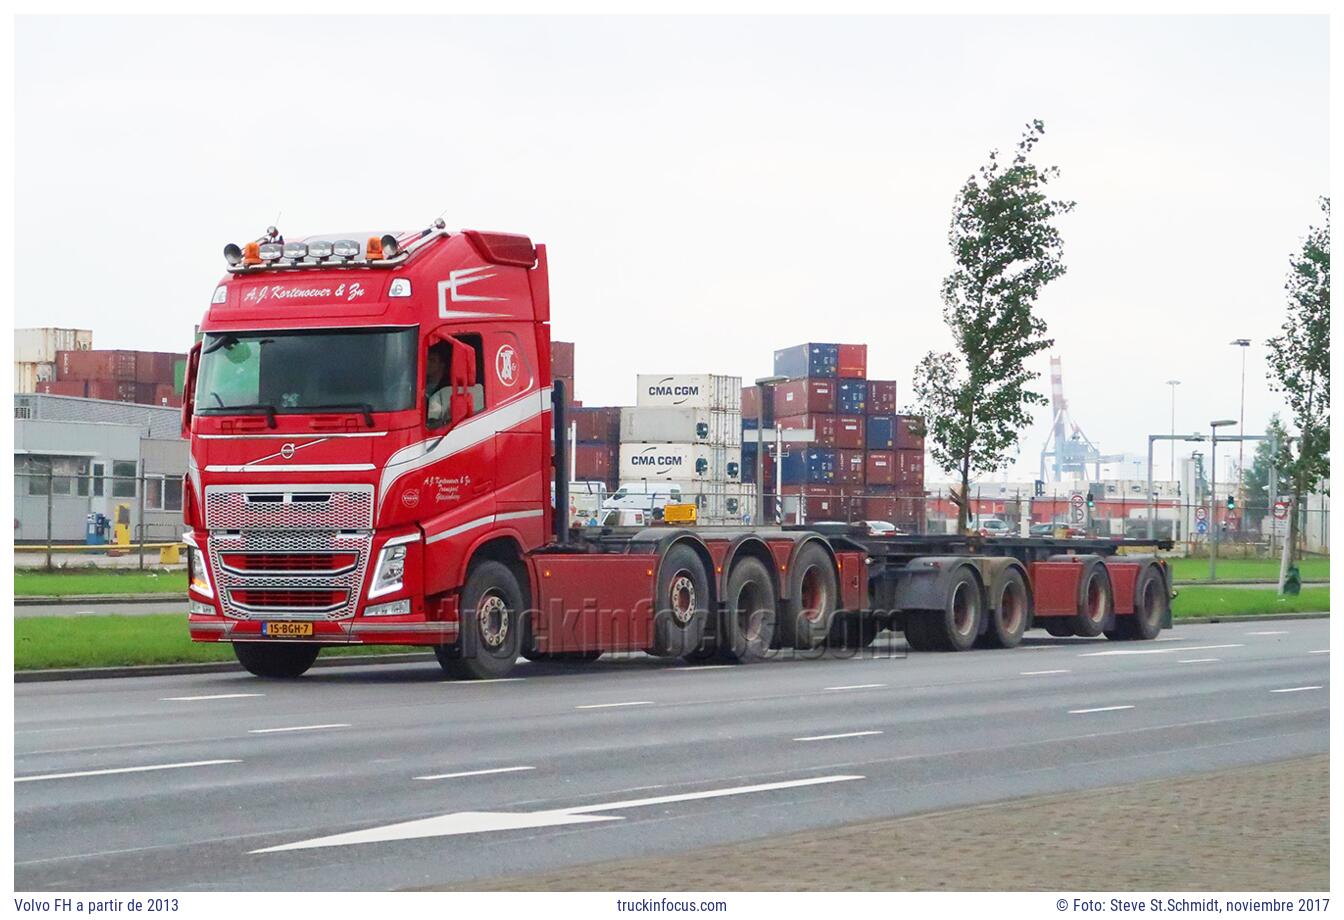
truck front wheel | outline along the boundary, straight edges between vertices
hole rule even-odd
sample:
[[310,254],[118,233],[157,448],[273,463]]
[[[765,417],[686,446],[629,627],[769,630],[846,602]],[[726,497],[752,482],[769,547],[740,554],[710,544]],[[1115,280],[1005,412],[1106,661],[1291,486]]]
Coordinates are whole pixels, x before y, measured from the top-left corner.
[[297,678],[306,672],[318,657],[320,646],[313,643],[264,642],[234,642],[233,646],[236,657],[246,670],[259,677],[276,678]]
[[473,566],[463,590],[459,613],[459,641],[452,646],[437,646],[435,652],[440,665],[449,676],[458,679],[496,679],[504,676],[513,668],[519,655],[523,598],[516,576],[508,566],[496,561],[485,561]]

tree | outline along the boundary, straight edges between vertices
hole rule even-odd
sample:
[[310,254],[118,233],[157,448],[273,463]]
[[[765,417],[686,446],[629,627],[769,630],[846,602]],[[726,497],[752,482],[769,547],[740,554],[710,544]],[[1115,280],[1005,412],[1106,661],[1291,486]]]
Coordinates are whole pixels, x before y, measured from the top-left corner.
[[1287,315],[1280,335],[1268,340],[1270,388],[1282,394],[1288,405],[1291,421],[1298,433],[1293,450],[1288,451],[1286,471],[1292,482],[1292,505],[1290,510],[1288,543],[1291,561],[1297,551],[1298,521],[1303,495],[1329,474],[1330,334],[1330,198],[1321,198],[1320,206],[1325,216],[1324,227],[1310,227],[1299,252],[1292,254],[1285,289],[1288,295]]
[[[1291,478],[1287,472],[1289,434],[1278,413],[1274,413],[1265,431],[1266,439],[1256,443],[1251,465],[1241,478],[1244,485],[1245,497],[1245,507],[1241,510],[1242,530],[1250,529],[1248,525],[1262,521],[1271,511],[1271,499],[1285,497],[1291,493]],[[1270,483],[1271,469],[1276,482],[1271,494]],[[1278,448],[1277,455],[1274,448],[1277,442]]]
[[1075,202],[1049,199],[1045,187],[1060,174],[1057,166],[1040,168],[1028,159],[1044,132],[1044,123],[1035,119],[1024,131],[1012,160],[1004,164],[996,149],[956,195],[948,240],[957,266],[942,285],[943,317],[954,342],[950,352],[929,352],[916,367],[913,384],[919,411],[925,418],[931,453],[942,468],[959,472],[958,531],[967,529],[970,476],[1000,469],[1031,419],[1028,407],[1047,404],[1046,396],[1029,387],[1039,374],[1026,368],[1026,360],[1053,345],[1043,321],[1032,312],[1043,286],[1064,274],[1061,237],[1052,220],[1073,210]]

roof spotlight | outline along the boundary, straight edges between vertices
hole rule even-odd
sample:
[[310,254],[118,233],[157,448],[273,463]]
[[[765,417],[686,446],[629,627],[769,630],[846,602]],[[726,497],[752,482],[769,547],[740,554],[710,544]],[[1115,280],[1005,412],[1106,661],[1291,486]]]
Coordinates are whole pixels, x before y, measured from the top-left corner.
[[285,259],[298,262],[308,255],[308,247],[306,243],[300,242],[293,242],[283,244],[283,255]]
[[395,237],[390,234],[386,234],[381,237],[381,241],[384,258],[390,259],[395,257],[399,251],[398,243]]
[[356,240],[343,239],[334,242],[332,251],[335,256],[347,258],[358,256],[360,252],[360,245]]
[[281,243],[268,242],[260,245],[259,250],[259,257],[266,262],[272,262],[281,258],[283,254],[283,247]]
[[223,253],[226,260],[229,266],[237,266],[242,262],[243,256],[242,249],[236,244],[230,243],[225,246]]
[[308,245],[308,256],[315,259],[324,259],[330,257],[333,253],[333,245],[331,241],[314,241]]

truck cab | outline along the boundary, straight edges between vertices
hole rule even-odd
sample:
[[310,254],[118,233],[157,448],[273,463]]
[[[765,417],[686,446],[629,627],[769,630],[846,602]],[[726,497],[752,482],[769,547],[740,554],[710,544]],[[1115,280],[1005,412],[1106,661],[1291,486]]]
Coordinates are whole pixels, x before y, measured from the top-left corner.
[[522,235],[446,230],[441,222],[416,233],[328,234],[287,240],[271,227],[259,241],[225,247],[228,273],[215,290],[189,358],[182,431],[191,441],[185,519],[190,555],[190,630],[194,641],[232,641],[242,663],[257,673],[279,675],[306,670],[320,645],[378,643],[442,645],[456,638],[455,596],[471,556],[485,550],[513,564],[546,540],[552,526],[549,307],[545,250]]

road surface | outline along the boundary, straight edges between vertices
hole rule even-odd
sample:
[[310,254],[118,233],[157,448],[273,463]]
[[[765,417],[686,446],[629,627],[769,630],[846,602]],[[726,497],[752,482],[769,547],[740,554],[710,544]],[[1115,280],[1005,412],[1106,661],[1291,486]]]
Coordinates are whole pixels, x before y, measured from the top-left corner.
[[876,657],[704,668],[642,658],[572,666],[526,664],[508,682],[445,682],[434,664],[323,669],[287,684],[228,674],[22,684],[15,686],[15,883],[17,890],[372,890],[458,884],[615,858],[668,855],[667,889],[696,887],[693,875],[678,874],[678,855],[691,848],[1052,792],[1099,788],[1328,752],[1328,620],[1183,625],[1148,644],[1030,638],[1019,650],[902,656],[899,638]]

